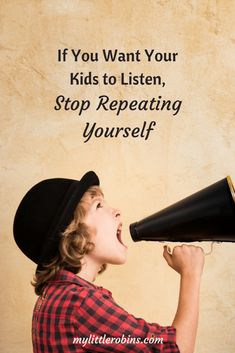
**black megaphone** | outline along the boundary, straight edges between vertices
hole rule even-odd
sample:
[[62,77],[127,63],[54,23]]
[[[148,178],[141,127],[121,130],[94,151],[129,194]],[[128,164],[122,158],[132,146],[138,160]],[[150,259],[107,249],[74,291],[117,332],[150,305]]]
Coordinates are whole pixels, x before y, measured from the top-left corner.
[[188,242],[201,241],[235,242],[235,190],[231,179],[228,175],[228,177],[219,181],[168,207],[141,220],[130,225],[130,230],[131,236],[134,241],[142,241],[140,240],[153,241]]

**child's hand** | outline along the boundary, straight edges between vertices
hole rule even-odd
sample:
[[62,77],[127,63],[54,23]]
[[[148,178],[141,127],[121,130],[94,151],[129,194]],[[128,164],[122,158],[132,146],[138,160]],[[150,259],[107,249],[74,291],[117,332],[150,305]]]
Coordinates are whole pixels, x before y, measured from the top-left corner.
[[182,246],[177,246],[173,249],[172,254],[168,253],[167,246],[164,246],[164,250],[163,255],[169,266],[171,267],[181,275],[191,275],[189,276],[196,275],[201,276],[203,270],[204,262],[204,253],[202,248],[197,246],[189,245],[180,245]]

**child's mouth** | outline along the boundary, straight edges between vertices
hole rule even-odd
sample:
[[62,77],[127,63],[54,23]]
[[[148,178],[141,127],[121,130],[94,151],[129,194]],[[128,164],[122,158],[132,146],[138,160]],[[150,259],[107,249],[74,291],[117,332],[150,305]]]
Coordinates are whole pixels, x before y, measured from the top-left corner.
[[121,222],[118,226],[117,232],[116,235],[117,233],[117,238],[120,243],[125,247],[127,248],[127,247],[123,242],[121,237],[122,233],[122,226]]

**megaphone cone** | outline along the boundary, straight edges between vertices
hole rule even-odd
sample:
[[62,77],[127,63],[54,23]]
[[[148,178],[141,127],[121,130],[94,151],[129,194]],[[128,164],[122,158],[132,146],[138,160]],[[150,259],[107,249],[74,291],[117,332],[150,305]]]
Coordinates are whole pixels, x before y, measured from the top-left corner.
[[131,236],[134,241],[139,241],[143,240],[152,241],[191,242],[196,241],[208,241],[231,242],[235,242],[235,192],[231,178],[229,176],[196,193],[152,215],[130,225],[130,230]]

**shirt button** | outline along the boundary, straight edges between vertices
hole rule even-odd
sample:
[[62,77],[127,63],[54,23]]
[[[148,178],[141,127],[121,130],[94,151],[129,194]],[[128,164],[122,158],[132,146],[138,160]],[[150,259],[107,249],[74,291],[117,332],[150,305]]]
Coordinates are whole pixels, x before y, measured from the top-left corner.
[[103,296],[105,299],[109,299],[109,296],[107,294],[103,294]]

